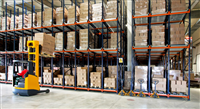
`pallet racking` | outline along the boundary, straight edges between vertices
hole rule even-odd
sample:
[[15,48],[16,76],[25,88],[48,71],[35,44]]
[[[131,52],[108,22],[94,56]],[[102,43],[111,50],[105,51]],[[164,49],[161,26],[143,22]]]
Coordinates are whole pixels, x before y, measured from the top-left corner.
[[[170,62],[170,57],[173,56],[179,56],[179,60],[177,61],[180,61],[180,53],[184,53],[182,57],[183,61],[182,66],[185,66],[185,49],[189,48],[189,59],[188,63],[190,66],[190,58],[191,34],[191,0],[188,0],[188,5],[189,5],[187,10],[180,11],[176,11],[172,12],[170,8],[171,4],[171,0],[166,0],[167,6],[167,12],[163,13],[153,14],[151,12],[151,0],[148,0],[149,4],[149,11],[148,15],[134,16],[134,6],[135,0],[133,0],[132,5],[133,9],[132,10],[132,33],[133,31],[132,37],[134,40],[134,33],[135,27],[140,26],[147,25],[148,27],[148,39],[151,39],[151,26],[154,25],[164,24],[166,26],[167,36],[167,42],[165,46],[152,46],[151,44],[151,40],[148,40],[148,46],[142,47],[136,47],[134,46],[134,42],[133,40],[132,47],[133,50],[132,55],[133,55],[132,62],[132,82],[135,71],[134,67],[141,61],[148,61],[148,78],[147,76],[148,82],[148,92],[144,94],[150,96],[152,93],[151,87],[150,89],[151,84],[150,79],[151,81],[151,76],[150,69],[151,63],[156,61],[159,62],[158,65],[160,65],[164,66],[165,70],[165,77],[167,80],[167,90],[166,94],[157,94],[160,96],[173,97],[188,98],[189,101],[190,99],[190,69],[189,67],[188,74],[189,72],[188,83],[188,94],[186,95],[172,95],[169,90],[169,78]],[[189,30],[189,41],[187,45],[171,45],[170,42],[170,25],[176,23],[184,23],[184,20],[186,16],[186,14],[189,14],[189,26],[188,24]],[[185,67],[183,67],[182,72],[184,77],[185,72]],[[180,62],[178,62],[178,68],[180,71]],[[159,58],[158,59],[153,57],[154,56],[159,56]],[[131,86],[131,90],[133,90],[133,83]],[[138,20],[143,20],[143,22],[138,22]],[[135,92],[136,94],[140,92]]]
[[[103,67],[106,66],[106,73],[108,73],[108,64],[112,65],[115,60],[114,64],[117,65],[118,70],[118,60],[119,56],[125,58],[124,54],[125,54],[124,48],[118,45],[119,44],[124,44],[125,35],[124,28],[122,28],[125,23],[125,17],[122,18],[122,14],[119,15],[118,9],[117,12],[117,17],[112,19],[106,19],[103,17],[101,21],[94,21],[80,22],[76,22],[71,24],[65,23],[64,19],[62,25],[57,25],[53,24],[53,14],[52,16],[52,26],[43,26],[43,22],[42,25],[38,27],[34,27],[32,22],[31,24],[31,28],[24,28],[24,14],[27,14],[27,7],[24,6],[25,3],[31,6],[31,20],[33,23],[33,14],[36,10],[33,4],[33,0],[31,0],[31,5],[22,0],[22,29],[17,29],[0,31],[0,35],[3,36],[3,40],[5,40],[5,51],[0,52],[1,56],[5,57],[5,61],[4,64],[6,69],[8,65],[7,59],[15,60],[17,56],[21,56],[21,60],[27,60],[27,52],[23,49],[22,51],[18,51],[16,46],[19,42],[19,36],[23,37],[22,38],[22,48],[24,45],[24,38],[31,34],[31,39],[33,39],[34,34],[40,32],[51,33],[53,37],[55,33],[59,32],[63,32],[63,35],[70,31],[75,31],[75,37],[80,29],[88,29],[89,32],[90,28],[95,33],[95,37],[100,39],[99,49],[90,49],[88,44],[88,49],[84,50],[77,49],[73,50],[65,50],[63,45],[63,50],[59,51],[55,51],[55,58],[51,57],[40,57],[41,72],[43,72],[44,62],[49,61],[50,58],[52,73],[52,83],[48,85],[43,84],[43,73],[41,73],[41,86],[52,87],[57,87],[65,89],[66,88],[73,89],[88,90],[106,92],[114,92],[118,93],[119,89],[119,76],[117,72],[117,89],[105,89],[103,84],[104,79],[101,80],[102,86],[101,88],[90,88],[89,84],[85,87],[77,87],[76,79],[77,73],[77,66],[87,65],[88,69],[91,64],[91,61],[93,61],[93,67],[97,67],[97,58],[100,58],[99,61],[101,63],[102,71],[102,78],[103,76]],[[75,86],[71,87],[72,86],[65,86],[64,73],[64,68],[66,64],[70,69],[75,68]],[[55,62],[59,63],[59,68],[60,66],[63,76],[63,85],[54,85],[53,80],[53,65]],[[108,44],[108,39],[111,33],[117,33],[117,47],[116,49],[109,49],[111,48],[105,49],[104,46],[103,39],[107,39],[107,46]],[[5,2],[5,15],[3,13],[3,17],[5,16],[7,21],[8,6],[13,8],[14,12],[13,14],[19,16],[19,9],[15,9],[17,4],[15,0],[14,1],[14,7],[10,6]],[[73,0],[71,2],[71,4],[65,4],[65,0],[60,0],[63,8],[63,20],[64,18],[64,8],[68,5],[73,5],[77,6],[77,0],[73,3]],[[13,40],[13,50],[9,51],[7,49],[7,44],[9,35],[10,37],[9,41]],[[5,81],[0,81],[4,83],[9,83],[7,75],[8,73],[7,70],[5,71],[6,77]],[[117,0],[117,9],[122,6],[122,1]],[[44,7],[43,0],[41,0],[41,11],[44,11]],[[54,5],[54,1],[52,0],[51,4],[52,12],[53,13]],[[88,70],[88,84],[90,80],[90,74]],[[89,3],[93,0],[88,0],[88,10],[89,8]],[[87,58],[87,64],[83,61]],[[75,9],[75,20],[76,18],[76,7]],[[12,11],[10,9],[10,16],[12,15]],[[102,0],[102,7],[105,0]],[[41,19],[44,17],[41,12]],[[124,5],[122,10],[124,11]],[[120,37],[120,40],[118,40],[118,37]],[[103,10],[101,14],[103,15]],[[13,20],[15,21],[15,16]],[[123,18],[123,23],[121,22]],[[82,61],[80,64],[80,59]],[[93,1],[96,3],[96,0]],[[107,60],[106,62],[103,60]],[[89,17],[89,11],[88,14]],[[15,22],[14,26],[15,28]],[[76,46],[76,40],[75,43]],[[7,24],[6,27],[7,29]],[[17,14],[16,11],[17,10]]]

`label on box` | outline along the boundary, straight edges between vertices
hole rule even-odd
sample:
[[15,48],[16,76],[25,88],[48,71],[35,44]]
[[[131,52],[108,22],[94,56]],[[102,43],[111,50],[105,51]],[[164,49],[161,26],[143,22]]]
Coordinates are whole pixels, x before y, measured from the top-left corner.
[[84,84],[86,85],[87,83],[85,80]]

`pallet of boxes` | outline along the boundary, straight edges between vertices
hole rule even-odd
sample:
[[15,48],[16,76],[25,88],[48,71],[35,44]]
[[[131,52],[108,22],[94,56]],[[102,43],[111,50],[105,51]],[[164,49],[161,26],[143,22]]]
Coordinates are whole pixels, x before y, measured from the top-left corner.
[[182,76],[181,75],[181,70],[171,70],[169,71],[170,79],[169,77],[170,81],[170,90],[172,94],[182,94],[180,93],[185,94],[186,94],[186,87],[187,89],[186,81],[184,81]]
[[[74,78],[75,72],[75,68],[72,69],[72,71],[71,70],[70,68],[64,68],[65,76],[65,85],[68,86],[74,86],[75,84],[75,76]],[[72,72],[72,74],[70,73]]]
[[[87,87],[88,81],[88,67],[77,67],[77,86],[80,87]],[[92,68],[89,68],[89,74],[92,70]]]
[[125,71],[125,74],[124,85],[123,89],[126,91],[129,91],[131,86],[131,76],[132,72],[128,71]]
[[108,66],[108,75],[109,77],[104,78],[104,88],[109,89],[116,89],[117,85],[116,84],[117,80],[116,82],[117,74],[118,70],[117,72],[117,66]]
[[152,77],[153,75],[152,82],[152,91],[155,91],[155,86],[154,81],[158,81],[158,84],[156,84],[156,91],[159,93],[166,93],[166,78],[164,78],[164,67],[152,67]]
[[6,79],[5,76],[5,66],[0,66],[0,80],[5,80]]
[[[101,84],[102,80],[101,82],[102,78],[102,67],[96,67],[96,72],[91,72],[90,75],[90,87],[93,88],[100,88],[103,86]],[[104,73],[103,77],[104,79],[105,75],[105,67],[103,67],[103,75]]]
[[[135,82],[134,87],[135,89],[134,90],[138,92],[141,90],[144,92],[147,92],[147,77],[148,67],[146,66],[135,66]],[[144,83],[141,84],[137,81],[140,79],[144,79]],[[140,87],[141,86],[143,87]]]
[[[95,42],[94,37],[95,37],[93,32],[89,30],[89,34],[88,32],[88,29],[80,29],[82,30],[78,30],[80,31],[79,34],[79,42],[80,40],[79,45],[79,49],[84,49],[93,48],[91,49],[97,48],[97,42],[96,44],[97,40]],[[88,48],[88,44],[89,42],[89,46]],[[88,36],[89,35],[89,38]]]

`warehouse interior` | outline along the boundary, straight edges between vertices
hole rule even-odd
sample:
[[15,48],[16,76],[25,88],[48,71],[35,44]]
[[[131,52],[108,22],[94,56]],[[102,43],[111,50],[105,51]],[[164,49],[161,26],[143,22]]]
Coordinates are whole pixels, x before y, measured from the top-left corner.
[[107,108],[129,108],[189,108],[200,109],[200,53],[200,0],[0,0],[0,43],[0,106],[2,109],[11,108],[89,108],[98,108],[102,109]]

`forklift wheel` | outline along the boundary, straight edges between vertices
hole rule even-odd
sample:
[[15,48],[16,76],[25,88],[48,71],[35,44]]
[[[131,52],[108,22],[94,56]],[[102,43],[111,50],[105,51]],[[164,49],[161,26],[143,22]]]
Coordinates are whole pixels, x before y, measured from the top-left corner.
[[47,88],[46,93],[49,93],[51,91],[48,89]]

